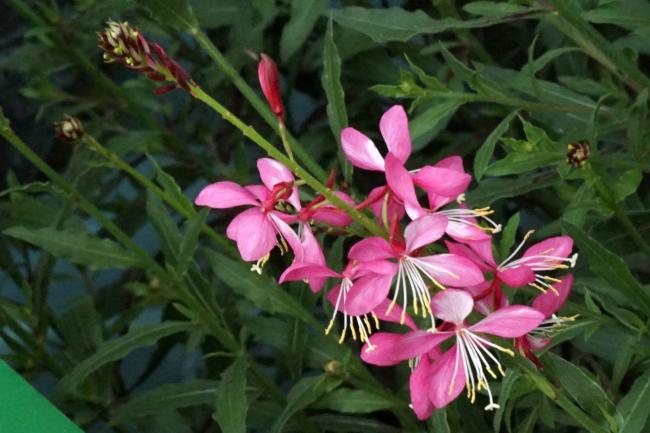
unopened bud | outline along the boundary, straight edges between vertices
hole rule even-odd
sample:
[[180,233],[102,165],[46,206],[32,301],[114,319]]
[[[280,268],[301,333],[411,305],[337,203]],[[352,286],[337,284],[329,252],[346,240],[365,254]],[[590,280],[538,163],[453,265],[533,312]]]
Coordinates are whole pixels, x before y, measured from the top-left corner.
[[138,29],[127,22],[120,23],[109,20],[104,31],[98,34],[100,47],[104,52],[103,56],[106,63],[118,62],[133,71],[145,73],[152,81],[165,81],[173,83],[156,89],[155,93],[159,95],[180,87],[190,92],[190,85],[194,85],[190,76],[176,61],[169,57],[163,48],[155,43],[147,41]]
[[283,103],[281,98],[281,94],[278,69],[274,61],[264,53],[261,54],[261,59],[258,65],[258,77],[263,93],[269,104],[271,109],[278,119],[279,121],[283,121],[284,109]]
[[62,141],[71,143],[80,141],[83,137],[85,133],[83,127],[81,123],[78,119],[68,115],[65,115],[62,121],[55,123],[55,126],[58,138]]
[[585,165],[589,158],[590,153],[590,149],[588,143],[571,143],[568,145],[567,156],[567,163],[575,167],[581,167]]
[[338,361],[334,360],[332,360],[326,363],[324,367],[325,374],[328,376],[335,377],[339,377],[343,376],[343,364]]

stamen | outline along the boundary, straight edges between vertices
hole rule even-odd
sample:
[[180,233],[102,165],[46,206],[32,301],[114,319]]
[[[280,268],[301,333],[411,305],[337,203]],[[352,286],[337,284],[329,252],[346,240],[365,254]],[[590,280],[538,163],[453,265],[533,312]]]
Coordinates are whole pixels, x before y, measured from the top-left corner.
[[270,253],[267,253],[267,254],[258,260],[255,264],[251,266],[251,272],[255,272],[261,275],[264,266],[268,261],[270,257]]

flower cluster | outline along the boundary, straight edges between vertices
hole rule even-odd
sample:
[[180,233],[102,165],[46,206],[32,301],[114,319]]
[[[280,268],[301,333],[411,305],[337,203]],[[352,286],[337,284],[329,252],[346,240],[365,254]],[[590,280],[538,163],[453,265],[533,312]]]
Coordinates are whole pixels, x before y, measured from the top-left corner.
[[126,22],[117,22],[109,20],[107,26],[103,32],[98,33],[99,45],[104,52],[103,57],[105,62],[109,63],[118,62],[133,71],[145,73],[150,79],[161,82],[166,81],[171,83],[155,90],[156,94],[162,94],[180,87],[188,91],[194,83],[189,75],[176,61],[169,57],[163,48],[156,43],[149,42],[138,29]]
[[[383,114],[378,128],[389,151],[383,156],[370,138],[353,128],[345,128],[340,135],[344,154],[356,168],[384,173],[385,184],[370,191],[367,198],[358,204],[344,192],[334,191],[338,197],[358,209],[368,209],[386,231],[386,236],[366,236],[349,247],[346,267],[337,271],[328,267],[322,249],[313,232],[319,226],[335,227],[341,233],[354,222],[349,215],[321,195],[305,205],[300,201],[297,181],[289,169],[275,159],[263,158],[256,163],[263,184],[241,186],[231,181],[220,181],[204,187],[196,199],[196,205],[219,209],[247,206],[227,226],[227,236],[236,242],[242,259],[253,263],[252,270],[260,273],[274,247],[282,253],[293,251],[293,262],[280,276],[279,281],[305,281],[314,293],[320,291],[328,278],[337,282],[326,296],[334,311],[326,333],[334,328],[338,316],[342,316],[341,343],[347,335],[362,342],[361,358],[368,363],[383,366],[409,361],[412,368],[410,383],[412,406],[418,417],[424,419],[436,408],[443,408],[465,389],[472,402],[479,391],[484,391],[488,398],[487,411],[496,407],[488,381],[504,371],[496,353],[515,354],[502,339],[512,339],[512,347],[535,362],[539,362],[532,351],[546,346],[552,333],[569,320],[554,316],[570,292],[572,275],[554,276],[550,272],[571,268],[575,263],[572,240],[565,236],[552,237],[522,250],[532,232],[528,233],[511,254],[499,262],[492,256],[492,237],[502,227],[490,218],[490,208],[470,209],[464,204],[464,194],[471,181],[459,155],[413,170],[404,167],[412,151],[407,116],[402,106],[395,105]],[[504,284],[511,288],[530,286],[541,292],[531,306],[511,305],[503,289]],[[375,332],[384,320],[409,328],[407,333]],[[333,191],[336,183],[331,178],[327,186]],[[423,206],[420,197],[426,195],[428,206]]]

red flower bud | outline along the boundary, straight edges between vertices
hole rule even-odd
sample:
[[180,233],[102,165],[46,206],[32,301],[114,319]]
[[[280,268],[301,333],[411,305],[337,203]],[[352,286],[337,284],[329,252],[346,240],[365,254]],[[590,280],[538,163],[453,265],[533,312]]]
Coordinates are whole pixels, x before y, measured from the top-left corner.
[[281,97],[278,69],[273,60],[262,52],[261,59],[258,65],[258,77],[263,93],[269,104],[273,112],[278,118],[279,122],[283,120],[284,108]]

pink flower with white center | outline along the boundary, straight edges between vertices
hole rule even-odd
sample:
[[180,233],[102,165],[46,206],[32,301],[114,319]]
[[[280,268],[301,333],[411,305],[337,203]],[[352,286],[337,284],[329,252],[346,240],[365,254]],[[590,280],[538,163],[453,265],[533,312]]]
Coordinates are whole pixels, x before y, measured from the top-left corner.
[[559,279],[542,274],[543,272],[574,267],[577,259],[577,253],[572,255],[573,241],[569,236],[560,236],[552,237],[535,244],[528,248],[520,258],[515,258],[527,240],[535,231],[529,231],[522,241],[512,253],[499,264],[495,262],[492,251],[492,243],[488,240],[468,243],[468,245],[463,245],[447,242],[447,246],[450,251],[468,258],[483,270],[495,273],[493,277],[512,287],[518,287],[529,285],[543,292],[549,290],[556,291],[553,284],[560,283]]
[[[494,401],[487,376],[497,379],[493,366],[504,376],[503,368],[491,349],[512,355],[512,351],[488,340],[485,334],[505,338],[516,338],[524,335],[537,327],[544,320],[544,315],[535,309],[524,306],[509,306],[492,313],[473,325],[469,325],[464,322],[473,309],[474,303],[471,296],[463,290],[450,289],[437,293],[432,299],[430,308],[434,315],[445,322],[439,331],[415,331],[404,334],[377,333],[371,337],[369,343],[362,350],[361,356],[364,361],[377,365],[393,365],[408,359],[420,360],[412,374],[410,382],[412,404],[418,418],[426,419],[434,408],[443,408],[457,397],[465,388],[471,402],[475,401],[477,391],[485,390],[490,401],[484,410],[492,410],[499,407]],[[438,346],[451,337],[456,341],[442,356],[437,357]],[[434,354],[435,361],[431,362],[430,352]]]
[[379,237],[372,237],[361,240],[349,250],[348,258],[363,263],[370,263],[387,260],[394,260],[398,263],[393,275],[396,275],[395,291],[388,312],[393,308],[401,295],[403,315],[406,311],[410,300],[415,314],[421,313],[424,318],[429,312],[430,299],[429,282],[441,290],[447,286],[462,287],[477,285],[485,280],[479,268],[466,258],[452,254],[442,254],[422,256],[418,253],[422,248],[438,240],[445,232],[448,219],[437,215],[427,215],[408,224],[405,229],[403,239],[396,220],[394,220],[389,241]]
[[[402,314],[401,309],[397,308],[391,313],[386,312],[388,305],[387,297],[396,265],[384,260],[371,263],[361,263],[349,262],[344,271],[340,273],[331,269],[324,264],[306,263],[295,263],[285,270],[280,279],[280,283],[287,281],[294,281],[333,278],[340,279],[340,283],[334,286],[326,296],[334,307],[333,315],[324,333],[329,334],[334,325],[338,312],[343,314],[343,329],[340,336],[340,342],[344,341],[348,328],[355,341],[358,333],[361,342],[366,342],[373,328],[368,316],[372,318],[376,329],[379,329],[379,320],[396,321]],[[409,316],[406,321],[407,326],[416,327]]]
[[299,259],[303,253],[299,238],[287,223],[293,222],[295,217],[278,211],[276,208],[286,202],[299,210],[301,206],[292,173],[282,164],[270,158],[262,158],[257,161],[257,166],[264,185],[251,185],[244,187],[230,181],[221,181],[208,185],[201,191],[195,200],[196,205],[219,209],[229,208],[247,205],[251,207],[237,215],[227,227],[227,236],[236,242],[243,260],[259,262],[251,269],[261,273],[261,268],[268,259],[270,251],[278,244],[282,252],[290,247]]
[[577,316],[565,317],[555,315],[566,301],[571,291],[573,280],[572,274],[568,274],[563,277],[561,281],[553,285],[555,292],[550,290],[545,293],[541,293],[533,300],[532,307],[543,314],[545,319],[541,324],[526,335],[516,339],[515,346],[521,353],[533,362],[540,368],[544,368],[539,360],[532,352],[532,350],[541,350],[547,347],[551,342],[550,338],[556,333],[564,328],[568,322],[574,321]]

